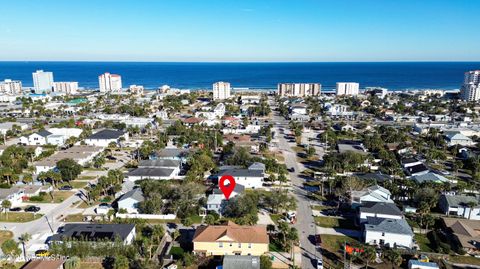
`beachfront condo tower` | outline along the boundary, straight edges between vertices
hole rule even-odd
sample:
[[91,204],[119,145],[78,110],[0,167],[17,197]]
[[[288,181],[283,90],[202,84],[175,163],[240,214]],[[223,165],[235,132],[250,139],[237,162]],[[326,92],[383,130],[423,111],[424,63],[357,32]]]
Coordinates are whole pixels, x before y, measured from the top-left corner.
[[476,101],[480,99],[480,70],[476,70],[474,71],[470,71],[465,73],[464,78],[464,82],[461,88],[461,98],[465,101]]
[[116,74],[111,74],[107,72],[103,74],[98,77],[99,81],[99,86],[100,92],[121,92],[122,88],[122,83],[121,76]]
[[230,98],[231,94],[231,87],[229,82],[224,82],[220,81],[213,84],[213,99],[216,100],[221,100]]
[[53,78],[53,73],[51,72],[45,72],[42,70],[37,70],[36,72],[32,73],[35,92],[36,93],[40,94],[42,93],[49,92],[52,90],[54,81]]

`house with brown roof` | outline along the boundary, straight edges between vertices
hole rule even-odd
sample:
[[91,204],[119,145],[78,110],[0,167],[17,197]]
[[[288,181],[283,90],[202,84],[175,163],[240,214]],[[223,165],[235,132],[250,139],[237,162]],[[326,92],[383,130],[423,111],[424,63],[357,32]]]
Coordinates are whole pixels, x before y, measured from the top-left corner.
[[470,253],[474,252],[478,252],[480,249],[480,221],[476,220],[472,220],[452,218],[443,218],[443,223],[446,229],[452,236],[457,242],[461,248]]
[[196,230],[193,239],[193,253],[200,255],[209,256],[216,255],[220,256],[229,255],[247,255],[260,256],[268,252],[269,238],[266,230],[266,226],[256,225],[258,226],[240,226],[230,221],[225,225],[219,225],[199,226]]

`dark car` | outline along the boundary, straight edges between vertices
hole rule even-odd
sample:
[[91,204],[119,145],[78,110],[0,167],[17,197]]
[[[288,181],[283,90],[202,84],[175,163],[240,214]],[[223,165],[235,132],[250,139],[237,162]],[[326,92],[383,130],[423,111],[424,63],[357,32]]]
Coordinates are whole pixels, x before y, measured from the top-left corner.
[[36,206],[32,206],[34,205],[30,206],[29,206],[25,208],[25,212],[36,212],[40,211],[40,207]]
[[65,185],[61,187],[60,186],[59,190],[66,190],[66,191],[74,189],[73,188],[73,187],[69,185]]
[[9,211],[17,212],[23,210],[19,207],[12,207],[14,208],[10,208]]
[[294,167],[292,167],[288,170],[291,172],[295,172],[295,171]]
[[317,247],[321,246],[321,238],[320,234],[316,234],[315,237],[315,244]]

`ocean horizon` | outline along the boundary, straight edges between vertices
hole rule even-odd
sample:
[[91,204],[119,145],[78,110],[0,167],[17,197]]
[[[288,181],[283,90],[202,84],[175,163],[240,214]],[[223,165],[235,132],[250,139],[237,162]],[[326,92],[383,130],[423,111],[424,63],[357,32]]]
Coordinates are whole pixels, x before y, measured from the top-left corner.
[[52,71],[55,81],[78,81],[81,88],[92,89],[98,88],[98,75],[107,72],[121,75],[124,89],[133,84],[142,85],[147,89],[156,89],[163,85],[168,85],[173,88],[188,89],[211,89],[213,83],[217,81],[229,81],[234,89],[262,90],[275,89],[278,83],[293,82],[321,83],[324,90],[335,89],[335,82],[359,82],[361,88],[370,87],[382,87],[392,90],[405,90],[440,89],[447,90],[460,89],[465,71],[480,69],[480,62],[107,62],[51,61],[2,61],[0,65],[0,80],[8,79],[21,80],[24,87],[33,87],[32,73],[37,70]]

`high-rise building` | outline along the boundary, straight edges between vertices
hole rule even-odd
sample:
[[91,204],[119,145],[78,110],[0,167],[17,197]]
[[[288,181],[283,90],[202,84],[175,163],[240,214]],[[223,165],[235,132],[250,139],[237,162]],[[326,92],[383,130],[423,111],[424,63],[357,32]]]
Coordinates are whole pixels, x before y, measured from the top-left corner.
[[52,90],[54,81],[52,72],[45,72],[42,70],[37,70],[36,72],[32,73],[33,79],[34,88],[36,93],[42,93],[49,92]]
[[54,92],[60,92],[68,94],[77,94],[78,92],[78,82],[54,82]]
[[359,93],[359,83],[351,82],[337,82],[336,85],[336,95],[358,95]]
[[480,100],[480,70],[476,70],[474,71],[470,71],[465,73],[464,78],[464,82],[461,88],[461,98],[465,101],[475,101]]
[[0,82],[0,93],[15,94],[21,94],[22,90],[22,85],[21,81],[19,81],[8,79],[3,80],[5,81]]
[[320,94],[321,90],[321,84],[317,83],[279,83],[277,86],[277,91],[278,95],[283,96],[301,97],[312,96],[316,96]]
[[99,81],[99,84],[100,92],[120,92],[122,89],[122,85],[121,76],[116,74],[111,74],[107,72],[103,74],[98,77]]
[[213,84],[213,99],[216,100],[221,100],[230,98],[231,94],[231,88],[230,83],[226,82],[217,82]]

